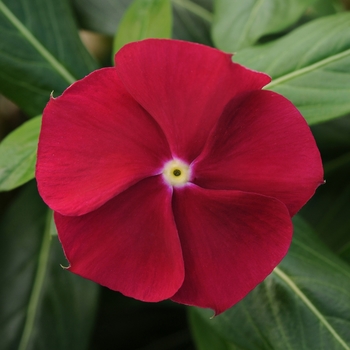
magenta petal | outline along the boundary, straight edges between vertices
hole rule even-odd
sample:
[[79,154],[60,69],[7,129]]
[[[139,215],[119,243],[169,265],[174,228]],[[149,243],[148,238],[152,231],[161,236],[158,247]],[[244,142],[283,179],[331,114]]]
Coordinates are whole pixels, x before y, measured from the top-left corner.
[[134,298],[145,301],[159,301],[171,297],[179,288],[183,282],[184,274],[183,259],[178,235],[173,216],[171,205],[172,190],[163,185],[160,176],[146,179],[131,187],[95,211],[79,217],[68,217],[55,213],[55,219],[60,239],[70,266],[70,271]]
[[172,299],[177,302],[202,307],[212,308],[218,314],[235,304],[268,276],[285,255],[291,242],[292,232],[292,223],[287,209],[284,204],[275,199],[255,194],[233,191],[207,190],[194,185],[174,190],[174,199],[173,203],[175,220],[177,225],[182,246],[185,265],[185,279],[182,286]]
[[276,198],[283,202],[288,208],[291,215],[295,214],[312,196],[319,185],[323,183],[323,171],[321,158],[314,139],[310,130],[304,119],[292,103],[282,96],[270,91],[255,91],[240,96],[229,103],[209,139],[203,152],[193,165],[194,182],[200,186],[212,189],[238,190],[257,193]]
[[232,62],[231,55],[203,45],[173,40],[150,39],[126,45],[116,54],[115,60],[118,73],[126,88],[130,93],[157,121],[167,136],[173,155],[182,159],[191,162],[200,152],[208,136],[209,132],[218,119],[228,101],[237,94],[242,92],[259,89],[268,83],[270,79],[267,75],[250,70]]
[[145,177],[157,174],[171,154],[164,135],[155,121],[126,91],[119,79],[114,68],[106,68],[94,72],[71,86],[59,98],[52,98],[45,109],[39,142],[37,168],[36,174],[40,193],[46,203],[54,210],[64,215],[82,215],[97,208],[114,196]]

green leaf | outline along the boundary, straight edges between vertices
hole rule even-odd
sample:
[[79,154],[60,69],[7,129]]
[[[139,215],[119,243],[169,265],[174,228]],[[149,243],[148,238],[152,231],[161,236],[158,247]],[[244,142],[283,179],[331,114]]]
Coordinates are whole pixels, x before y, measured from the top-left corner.
[[348,163],[347,169],[339,168],[345,172],[339,176],[339,173],[326,176],[327,181],[325,185],[320,188],[315,196],[306,207],[302,210],[301,215],[306,218],[317,231],[325,243],[340,257],[350,264],[350,209],[349,205],[350,199],[350,184],[348,180],[350,175],[349,167],[350,161],[350,152],[346,154]]
[[256,350],[289,350],[299,349],[316,350],[350,350],[350,267],[331,252],[320,242],[306,223],[297,217],[294,221],[295,227],[295,235],[289,252],[283,261],[265,281],[259,285],[244,299],[233,307],[211,320],[212,311],[195,309],[208,324],[219,336],[233,345],[233,349]]
[[350,132],[350,115],[345,117],[336,119],[320,124],[314,125],[312,131],[322,156],[324,166],[326,183],[318,188],[316,193],[302,209],[299,214],[310,223],[320,237],[327,245],[331,249],[340,257],[350,264],[350,188],[350,140],[349,136]]
[[59,94],[70,84],[98,67],[81,43],[68,0],[33,0],[29,3],[24,1],[0,0],[0,92],[13,101],[23,110],[31,116],[40,114],[48,100],[51,93],[54,89],[55,94]]
[[[173,10],[173,38],[178,39],[203,43],[203,44],[212,45],[210,34],[210,27],[212,20],[212,4],[213,0],[172,0]],[[83,28],[113,36],[116,32],[118,26],[123,15],[127,8],[132,2],[132,0],[71,0],[75,8],[78,18],[80,24]]]
[[174,21],[173,38],[182,40],[191,41],[213,46],[210,31],[213,18],[213,0],[172,0],[174,16]]
[[350,140],[349,136],[350,132],[350,115],[340,118],[334,119],[324,123],[322,123],[312,126],[312,131],[317,143],[321,153],[323,161],[335,160],[333,158],[340,156],[345,152],[350,150]]
[[196,346],[197,350],[235,350],[234,346],[228,341],[224,340],[210,325],[210,324],[201,317],[192,307],[189,311],[189,320],[192,333]]
[[266,88],[278,92],[292,101],[311,125],[342,116],[350,112],[350,13],[341,13],[321,18],[305,24],[279,40],[259,47],[248,48],[241,51],[234,57],[235,61],[256,70],[265,72],[272,76],[273,80]]
[[[52,217],[51,222],[51,224],[49,230],[50,228],[50,235],[53,236],[57,236],[58,234],[57,228],[53,219]],[[52,215],[53,217],[53,212],[51,213]]]
[[40,130],[41,120],[41,116],[39,116],[30,120],[23,124],[7,136],[0,144],[0,191],[7,191],[15,188],[25,183],[34,178],[38,138]]
[[0,224],[0,263],[2,267],[0,274],[0,329],[1,349],[6,350],[16,349],[21,350],[64,350],[71,349],[80,350],[87,349],[89,337],[94,316],[97,294],[97,285],[81,278],[61,268],[60,264],[65,264],[65,260],[57,237],[50,236],[50,223],[52,216],[38,195],[34,183],[25,187],[2,217]]
[[78,20],[81,27],[88,30],[113,36],[115,34],[117,27],[121,20],[126,10],[131,4],[133,0],[71,0],[77,15]]
[[315,0],[247,0],[243,1],[239,0],[215,0],[214,19],[212,30],[213,39],[216,46],[220,49],[229,52],[234,52],[243,48],[251,46],[257,42],[261,37],[265,35],[279,32],[295,23]]
[[171,38],[172,22],[172,13],[170,0],[135,0],[126,12],[118,28],[114,41],[113,48],[113,52],[116,53],[121,47],[130,42],[150,38]]
[[313,19],[320,17],[334,14],[338,12],[344,11],[344,9],[342,9],[342,3],[331,0],[317,0],[308,10],[306,16],[306,20]]

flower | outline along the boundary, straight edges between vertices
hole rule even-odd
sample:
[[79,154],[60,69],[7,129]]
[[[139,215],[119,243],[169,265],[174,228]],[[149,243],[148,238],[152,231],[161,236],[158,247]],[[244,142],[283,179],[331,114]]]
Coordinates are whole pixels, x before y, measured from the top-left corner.
[[72,272],[139,300],[155,302],[169,298],[183,304],[212,308],[219,314],[240,300],[269,274],[285,255],[291,242],[292,232],[291,218],[307,201],[324,180],[320,155],[308,126],[292,102],[273,92],[260,89],[271,80],[268,76],[232,62],[230,55],[209,47],[183,41],[150,39],[125,45],[115,56],[116,67],[100,69],[73,84],[59,97],[51,98],[44,111],[39,143],[36,174],[39,192],[44,200],[54,211],[59,237]]

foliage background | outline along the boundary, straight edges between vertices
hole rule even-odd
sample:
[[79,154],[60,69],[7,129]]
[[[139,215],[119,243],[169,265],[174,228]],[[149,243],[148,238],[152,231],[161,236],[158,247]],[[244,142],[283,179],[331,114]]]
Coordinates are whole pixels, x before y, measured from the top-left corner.
[[[262,349],[350,349],[350,49],[350,1],[344,0],[114,0],[0,0],[0,161],[0,350],[72,349],[151,349],[247,350]],[[168,301],[156,304],[145,304],[122,296],[69,273],[59,267],[66,263],[56,235],[51,213],[38,196],[34,176],[36,149],[42,111],[52,91],[57,96],[71,83],[99,67],[112,65],[113,54],[125,43],[148,37],[169,37],[197,42],[235,53],[234,60],[249,67],[270,74],[273,80],[267,88],[277,91],[293,101],[311,126],[324,161],[326,183],[294,219],[295,237],[289,253],[276,270],[241,302],[220,316],[210,319],[211,312],[182,306]]]

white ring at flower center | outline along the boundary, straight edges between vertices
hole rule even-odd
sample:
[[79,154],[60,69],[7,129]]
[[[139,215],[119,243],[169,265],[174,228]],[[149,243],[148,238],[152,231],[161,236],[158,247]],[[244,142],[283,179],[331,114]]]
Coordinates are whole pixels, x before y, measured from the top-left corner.
[[190,166],[183,162],[179,160],[171,160],[165,164],[163,171],[163,176],[164,178],[170,185],[175,186],[180,186],[184,185],[189,181],[190,177]]

